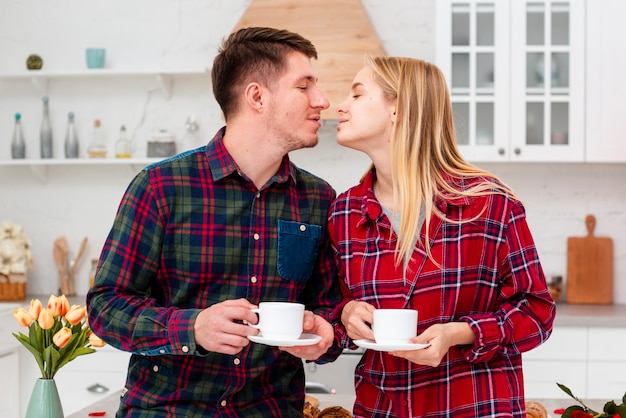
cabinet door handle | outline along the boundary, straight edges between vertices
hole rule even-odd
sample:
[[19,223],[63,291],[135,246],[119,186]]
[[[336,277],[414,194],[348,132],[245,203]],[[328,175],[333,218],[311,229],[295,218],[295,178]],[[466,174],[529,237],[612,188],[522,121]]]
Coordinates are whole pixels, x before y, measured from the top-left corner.
[[521,153],[521,149],[519,148],[515,148],[514,151],[515,155],[520,155]]
[[498,154],[500,155],[504,155],[505,153],[505,152],[504,148],[499,148],[498,150]]
[[106,387],[98,383],[88,387],[87,390],[90,392],[100,394],[104,393],[109,391],[110,390]]

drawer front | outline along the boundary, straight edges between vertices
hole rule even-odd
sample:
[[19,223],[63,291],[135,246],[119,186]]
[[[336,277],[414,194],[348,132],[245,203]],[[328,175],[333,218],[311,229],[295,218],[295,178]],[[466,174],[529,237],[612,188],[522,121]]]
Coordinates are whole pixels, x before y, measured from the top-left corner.
[[552,361],[526,360],[523,362],[525,397],[528,399],[542,399],[553,398],[560,399],[570,398],[556,384],[557,382],[568,386],[578,397],[586,397],[587,366],[585,361]]
[[590,328],[589,333],[589,360],[613,361],[626,362],[626,350],[623,348],[626,347],[626,329],[622,328]]
[[528,352],[523,353],[523,359],[535,359],[542,360],[546,359],[563,360],[586,360],[588,352],[588,332],[587,328],[579,327],[555,327],[551,336],[545,343]]
[[96,373],[85,371],[81,372],[65,370],[62,369],[55,377],[60,398],[62,403],[64,414],[67,416],[85,407],[110,395],[115,392],[120,392],[124,386],[126,377],[126,371],[120,372],[102,372]]

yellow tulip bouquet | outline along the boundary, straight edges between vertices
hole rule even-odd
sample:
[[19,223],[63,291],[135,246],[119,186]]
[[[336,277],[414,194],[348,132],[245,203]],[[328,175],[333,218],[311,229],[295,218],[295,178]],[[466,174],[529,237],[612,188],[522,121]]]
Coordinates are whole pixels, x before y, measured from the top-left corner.
[[57,296],[51,295],[45,309],[39,299],[32,299],[28,310],[21,307],[13,311],[14,317],[19,325],[29,329],[27,336],[21,332],[13,334],[20,343],[33,354],[41,371],[42,379],[52,379],[60,368],[77,357],[95,352],[95,348],[103,347],[105,343],[91,331],[87,324],[87,315],[85,307],[78,305],[69,306],[69,303],[65,295]]

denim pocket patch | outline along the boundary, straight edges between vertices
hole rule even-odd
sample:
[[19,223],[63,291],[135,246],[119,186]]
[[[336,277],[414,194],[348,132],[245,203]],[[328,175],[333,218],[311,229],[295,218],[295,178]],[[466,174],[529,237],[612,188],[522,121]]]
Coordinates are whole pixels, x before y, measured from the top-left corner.
[[322,233],[322,226],[299,222],[278,220],[278,273],[285,279],[299,281],[306,281],[310,277],[317,259]]

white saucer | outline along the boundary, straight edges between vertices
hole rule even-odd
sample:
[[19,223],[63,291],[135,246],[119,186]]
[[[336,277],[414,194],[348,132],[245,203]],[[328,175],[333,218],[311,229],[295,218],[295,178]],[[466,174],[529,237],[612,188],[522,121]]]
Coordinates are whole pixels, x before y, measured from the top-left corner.
[[303,346],[312,345],[318,343],[322,338],[321,336],[314,334],[302,333],[299,339],[291,340],[283,340],[263,337],[260,332],[257,336],[248,336],[249,339],[254,342],[274,346],[290,347],[295,346]]
[[378,344],[374,341],[366,339],[354,340],[354,343],[358,346],[363,348],[370,349],[378,351],[394,351],[405,350],[409,351],[422,349],[431,345],[428,343],[422,344],[414,343],[382,344]]

